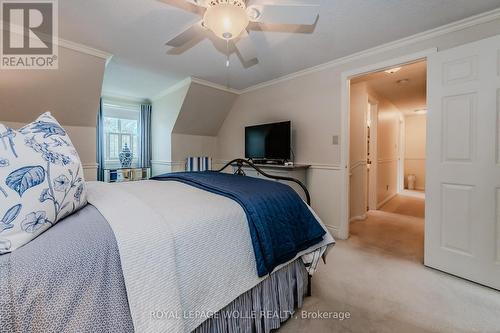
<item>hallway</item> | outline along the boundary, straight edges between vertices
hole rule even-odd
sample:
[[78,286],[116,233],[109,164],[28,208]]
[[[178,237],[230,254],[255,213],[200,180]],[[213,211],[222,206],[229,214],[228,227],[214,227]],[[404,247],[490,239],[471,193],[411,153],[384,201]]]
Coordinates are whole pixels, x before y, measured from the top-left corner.
[[383,206],[379,210],[381,211],[414,217],[421,218],[423,219],[425,215],[425,201],[423,198],[419,198],[412,196],[401,195],[397,195]]
[[350,226],[350,237],[349,241],[352,245],[362,247],[366,251],[392,256],[403,259],[406,259],[423,263],[424,241],[424,225],[425,203],[423,199],[398,195],[388,202],[377,211],[371,211],[367,213],[368,218],[365,220],[352,222]]
[[368,212],[368,220],[351,222],[351,237],[345,241],[340,240],[328,257],[326,265],[321,264],[313,279],[312,297],[307,298],[301,311],[316,311],[349,312],[351,316],[349,320],[301,319],[300,310],[296,316],[287,322],[279,332],[348,332],[363,333],[367,332],[408,333],[460,333],[481,332],[496,333],[500,332],[500,296],[499,292],[459,278],[423,266],[424,218],[424,203],[422,199],[403,196],[397,196],[378,211]]

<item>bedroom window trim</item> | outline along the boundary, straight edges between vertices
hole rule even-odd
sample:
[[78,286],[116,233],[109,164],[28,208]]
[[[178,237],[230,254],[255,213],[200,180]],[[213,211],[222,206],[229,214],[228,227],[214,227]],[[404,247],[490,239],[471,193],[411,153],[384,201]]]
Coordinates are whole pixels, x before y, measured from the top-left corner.
[[[137,166],[140,164],[141,146],[141,104],[121,103],[111,102],[104,100],[103,103],[103,120],[104,126],[103,130],[104,138],[104,160],[105,168],[120,168],[119,154],[123,147],[125,142],[127,142],[130,149],[134,155],[132,163],[132,166]],[[123,122],[126,120],[131,120],[136,122],[135,134],[132,132],[125,132]],[[109,126],[106,126],[106,119],[115,119],[116,123],[117,129],[108,131]],[[111,156],[112,136],[118,136],[118,142],[114,154]]]

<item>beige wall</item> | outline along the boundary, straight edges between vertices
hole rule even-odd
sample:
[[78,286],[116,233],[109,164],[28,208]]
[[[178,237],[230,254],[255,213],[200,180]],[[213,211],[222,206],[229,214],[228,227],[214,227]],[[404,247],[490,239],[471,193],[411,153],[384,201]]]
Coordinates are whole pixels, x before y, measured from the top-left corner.
[[407,177],[410,173],[416,175],[416,189],[421,190],[425,190],[425,174],[426,152],[426,115],[413,115],[405,117],[405,156],[404,163],[405,189],[407,186]]
[[500,34],[500,19],[404,46],[396,49],[378,53],[332,67],[324,69],[245,93],[238,98],[218,133],[217,148],[219,158],[227,160],[244,155],[244,141],[243,128],[247,125],[272,121],[291,120],[295,129],[295,150],[297,162],[313,164],[313,168],[308,172],[308,185],[312,193],[312,201],[313,207],[328,226],[334,231],[338,230],[340,223],[339,199],[343,192],[341,181],[343,173],[340,158],[339,146],[332,144],[332,135],[340,135],[341,113],[341,73],[346,71],[435,47],[441,50],[491,36]]
[[339,146],[332,144],[332,135],[340,135],[340,123],[335,111],[337,102],[335,98],[335,90],[340,90],[340,80],[338,76],[334,76],[320,72],[314,74],[240,95],[224,122],[218,135],[217,146],[218,159],[228,161],[234,158],[244,157],[244,127],[262,123],[291,120],[293,128],[293,146],[297,163],[305,163],[313,165],[307,174],[308,187],[312,197],[312,206],[322,219],[333,228],[338,224],[338,212],[340,208],[340,164]]
[[31,122],[44,112],[50,111],[63,126],[74,126],[95,127],[102,85],[103,74],[105,67],[105,59],[61,47],[59,47],[59,69],[55,70],[0,70],[0,120],[23,123]]
[[365,82],[351,84],[350,97],[350,165],[350,218],[363,218],[367,209],[367,192],[368,188],[367,167],[366,161],[367,157],[367,115],[369,103],[367,86]]
[[215,158],[217,145],[216,144],[216,137],[208,136],[201,136],[172,133],[172,161],[183,162],[187,159],[186,158],[191,156],[200,157],[205,156]]
[[350,96],[350,200],[350,219],[358,219],[364,217],[368,204],[367,200],[368,182],[366,159],[367,155],[367,115],[369,108],[369,102],[376,102],[378,106],[377,133],[377,160],[373,161],[377,165],[371,170],[376,173],[376,188],[377,208],[397,194],[400,129],[401,112],[388,100],[378,95],[368,88],[364,81],[351,85]]
[[[92,127],[67,126],[63,126],[76,149],[82,162],[84,171],[84,176],[87,181],[96,180],[97,171],[96,156],[96,128]],[[17,130],[22,127],[27,123],[7,122],[2,122],[7,126]]]
[[392,197],[397,194],[399,151],[400,128],[401,112],[390,102],[383,98],[377,97],[378,103],[378,117],[377,140],[377,206],[379,207]]
[[238,95],[224,90],[205,85],[195,82],[191,82],[180,112],[173,128],[173,133],[201,136],[216,136],[224,120],[231,109]]
[[42,113],[50,111],[67,131],[77,150],[84,166],[86,180],[95,180],[97,167],[96,162],[96,122],[103,75],[105,66],[105,59],[61,47],[59,47],[59,70],[0,70],[0,121],[13,128],[18,128],[33,121]]

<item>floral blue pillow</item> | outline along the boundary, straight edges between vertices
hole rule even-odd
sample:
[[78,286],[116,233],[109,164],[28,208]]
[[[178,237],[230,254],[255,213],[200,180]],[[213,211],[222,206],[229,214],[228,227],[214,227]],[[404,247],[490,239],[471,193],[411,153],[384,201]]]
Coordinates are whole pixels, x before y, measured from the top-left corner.
[[30,241],[62,219],[86,205],[86,192],[82,166],[78,154],[65,131],[50,113],[45,113],[34,122],[29,124],[17,131],[0,124],[0,254],[11,252]]

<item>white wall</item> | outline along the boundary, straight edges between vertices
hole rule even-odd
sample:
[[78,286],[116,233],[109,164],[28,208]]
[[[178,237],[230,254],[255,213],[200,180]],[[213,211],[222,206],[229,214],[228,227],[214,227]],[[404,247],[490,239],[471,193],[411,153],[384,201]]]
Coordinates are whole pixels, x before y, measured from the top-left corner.
[[180,86],[164,95],[152,101],[152,124],[151,128],[152,136],[152,175],[156,175],[172,171],[172,149],[171,134],[189,88],[190,82],[186,82],[185,84]]
[[405,117],[405,150],[404,163],[405,189],[407,186],[407,177],[410,173],[416,175],[416,190],[425,190],[425,175],[426,153],[426,115],[413,115]]
[[340,146],[332,144],[332,136],[340,135],[341,125],[341,73],[346,71],[435,47],[441,50],[491,36],[500,34],[500,19],[480,24],[436,37],[407,44],[401,47],[369,55],[331,67],[315,71],[270,85],[242,94],[236,101],[219,132],[217,143],[217,151],[220,159],[228,160],[232,158],[244,156],[244,139],[243,128],[247,125],[272,121],[291,120],[295,129],[295,150],[297,162],[310,164],[314,166],[308,173],[308,185],[312,193],[312,203],[322,219],[334,232],[339,229],[340,221],[339,199],[343,191],[341,184],[342,168],[340,157]]

